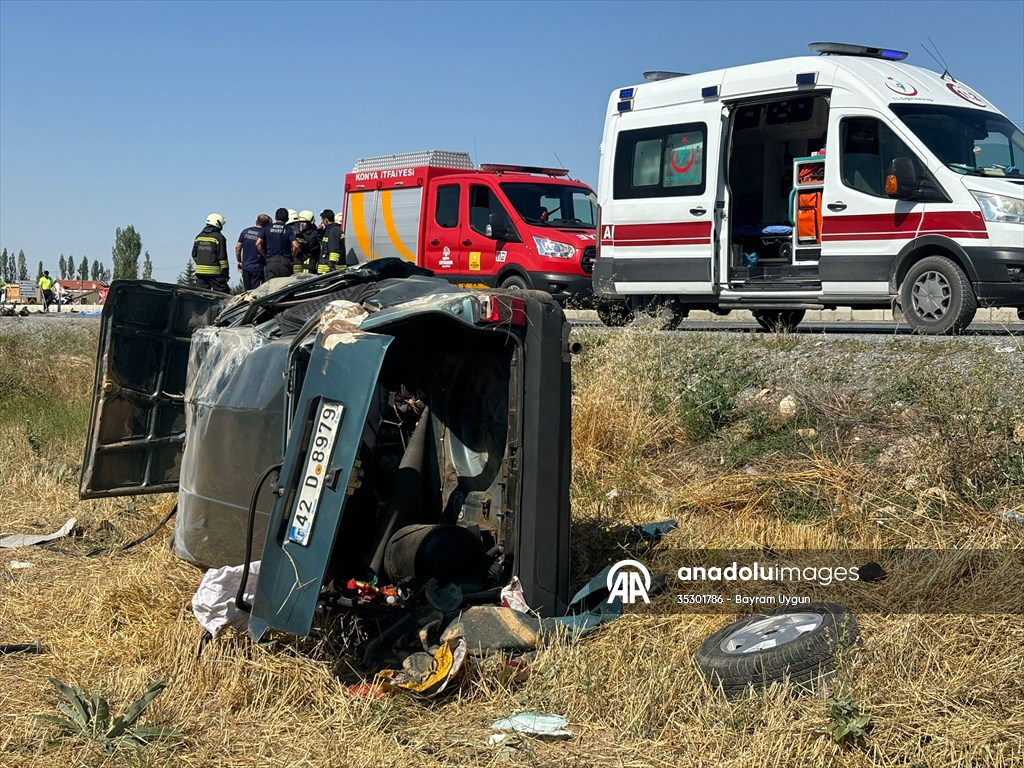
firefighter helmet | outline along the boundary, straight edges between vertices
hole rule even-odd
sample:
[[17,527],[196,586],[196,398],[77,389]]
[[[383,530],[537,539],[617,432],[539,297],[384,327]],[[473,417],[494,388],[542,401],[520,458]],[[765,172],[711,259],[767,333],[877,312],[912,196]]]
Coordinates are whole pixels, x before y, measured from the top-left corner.
[[308,210],[303,210],[298,213],[298,220],[303,221],[308,223],[312,223],[314,215],[312,211]]
[[288,209],[288,219],[287,223],[292,224],[297,223],[298,219],[298,213],[293,209]]
[[223,228],[226,222],[225,218],[219,213],[211,213],[206,220],[206,224],[219,228]]

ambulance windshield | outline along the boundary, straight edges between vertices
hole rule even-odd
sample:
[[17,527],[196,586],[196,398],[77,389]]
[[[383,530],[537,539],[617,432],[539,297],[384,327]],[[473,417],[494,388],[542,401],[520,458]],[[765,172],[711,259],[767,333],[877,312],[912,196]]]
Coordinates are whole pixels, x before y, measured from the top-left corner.
[[999,114],[963,107],[916,104],[893,104],[889,107],[903,122],[946,166],[959,173],[985,176],[1021,178],[1024,166],[1024,135],[1010,120]]
[[596,221],[596,200],[593,192],[586,187],[538,182],[511,182],[499,184],[517,212],[526,223],[537,226],[548,226],[566,229],[594,229]]

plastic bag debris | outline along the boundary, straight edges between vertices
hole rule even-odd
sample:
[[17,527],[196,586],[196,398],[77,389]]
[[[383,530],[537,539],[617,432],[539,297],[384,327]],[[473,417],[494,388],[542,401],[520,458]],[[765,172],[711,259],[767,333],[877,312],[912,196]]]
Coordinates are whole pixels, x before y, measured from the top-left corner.
[[33,563],[25,561],[12,560],[9,565],[11,570],[19,570],[31,568],[33,567]]
[[[241,633],[248,628],[250,614],[237,608],[235,600],[241,580],[243,565],[237,565],[208,570],[204,575],[192,600],[192,610],[199,623],[215,638],[228,626]],[[260,561],[254,561],[250,566],[249,573],[244,594],[245,601],[251,604],[256,590]]]
[[34,545],[51,541],[69,535],[77,523],[77,519],[73,517],[67,520],[58,530],[50,534],[12,534],[0,538],[0,547],[11,549]]
[[451,638],[441,644],[430,663],[422,666],[416,661],[404,666],[402,670],[387,669],[377,673],[375,682],[385,690],[402,690],[432,698],[440,694],[460,678],[466,654],[466,642],[461,638]]
[[509,584],[502,588],[500,594],[500,601],[502,606],[511,609],[520,613],[534,613],[526,602],[521,584],[517,576],[513,576]]
[[567,729],[568,719],[560,715],[536,712],[524,712],[493,722],[491,729],[504,732],[493,734],[488,738],[487,745],[492,746],[500,743],[507,737],[509,732],[546,738],[570,738],[573,734]]

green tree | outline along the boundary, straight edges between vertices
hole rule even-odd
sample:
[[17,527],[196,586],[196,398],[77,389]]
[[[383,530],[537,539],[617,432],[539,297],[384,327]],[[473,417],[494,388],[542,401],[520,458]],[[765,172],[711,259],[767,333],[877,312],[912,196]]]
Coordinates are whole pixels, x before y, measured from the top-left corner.
[[13,281],[17,280],[17,270],[16,257],[12,249],[8,256],[7,269],[10,276],[10,280]]
[[40,259],[38,266],[36,280],[37,282],[43,276],[44,270],[43,263]]
[[195,266],[193,262],[190,257],[187,262],[185,270],[180,274],[176,282],[181,285],[195,285],[195,278],[196,280]]
[[59,273],[62,280],[68,277],[67,270],[67,261],[65,256],[62,252],[59,259]]
[[92,263],[91,272],[91,279],[94,281],[99,281],[102,275],[101,266],[98,259],[93,259]]
[[26,258],[23,250],[19,249],[18,258],[18,280],[28,280],[28,271]]
[[115,242],[112,249],[113,269],[113,276],[114,280],[123,279],[138,279],[139,273],[139,257],[142,251],[142,241],[141,236],[132,225],[128,225],[125,229],[117,228],[115,235]]
[[4,247],[0,256],[0,277],[6,282],[10,282],[14,279],[10,273],[8,261],[8,251]]
[[76,270],[76,266],[75,261],[73,255],[69,255],[66,264],[66,272],[61,275],[71,280],[75,278]]
[[89,280],[89,261],[87,257],[83,256],[79,266],[78,279],[83,282]]
[[147,250],[144,255],[144,259],[142,275],[142,279],[147,280],[152,280],[153,267],[149,252]]

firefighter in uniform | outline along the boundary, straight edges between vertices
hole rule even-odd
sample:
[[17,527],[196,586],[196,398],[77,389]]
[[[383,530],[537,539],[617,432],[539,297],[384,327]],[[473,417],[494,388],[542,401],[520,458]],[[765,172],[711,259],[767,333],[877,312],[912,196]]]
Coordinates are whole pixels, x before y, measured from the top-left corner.
[[341,228],[335,221],[334,210],[326,209],[321,212],[321,222],[322,226],[320,259],[317,268],[317,274],[324,274],[341,268],[342,242]]
[[261,243],[266,252],[266,279],[289,276],[293,274],[293,265],[298,257],[299,246],[293,228],[287,224],[289,216],[288,209],[278,208],[275,213],[275,222],[266,228],[264,232],[264,237],[257,241],[258,247]]
[[221,214],[213,213],[207,217],[204,229],[196,236],[192,251],[192,259],[195,264],[196,285],[204,289],[225,293],[230,293],[228,282],[229,270],[226,239],[221,232],[226,221]]
[[320,233],[313,223],[313,213],[309,210],[304,210],[298,213],[298,229],[296,236],[300,243],[300,272],[316,274],[321,250],[321,238]]

